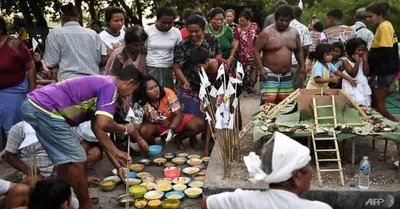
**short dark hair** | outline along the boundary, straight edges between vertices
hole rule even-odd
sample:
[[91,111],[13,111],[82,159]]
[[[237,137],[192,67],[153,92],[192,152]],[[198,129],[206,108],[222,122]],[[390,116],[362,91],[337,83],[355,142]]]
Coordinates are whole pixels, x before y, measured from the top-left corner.
[[68,3],[68,4],[61,6],[59,11],[62,15],[62,20],[65,22],[78,20],[78,19],[80,16],[78,10],[72,3]]
[[194,47],[196,48],[192,48],[190,52],[190,59],[189,57],[190,62],[192,65],[205,64],[207,60],[211,58],[209,51],[203,47]]
[[339,48],[341,52],[340,58],[341,57],[345,55],[345,51],[344,46],[342,42],[336,42],[332,43],[333,50],[335,48]]
[[105,11],[105,15],[104,13],[105,18],[105,22],[107,23],[107,26],[111,20],[113,15],[118,13],[122,13],[125,16],[124,10],[123,10],[120,8],[114,6],[110,6],[112,7],[108,7]]
[[314,23],[313,27],[316,31],[321,32],[323,31],[323,24],[319,21],[315,23]]
[[135,43],[141,41],[146,41],[148,37],[148,35],[145,31],[144,28],[138,25],[134,25],[134,26],[127,28],[126,31],[124,38],[125,42],[125,45],[132,44],[130,43]]
[[275,15],[275,20],[277,20],[281,17],[290,17],[290,19],[294,19],[293,8],[292,6],[288,5],[283,5],[279,7],[278,7],[276,11],[274,17]]
[[189,16],[186,21],[186,27],[188,27],[190,25],[198,25],[200,28],[205,29],[206,22],[205,21],[203,17],[197,14],[192,14],[194,15]]
[[361,38],[355,38],[351,39],[346,42],[346,47],[345,45],[347,55],[351,57],[355,52],[356,48],[361,45],[363,45],[367,47],[367,43]]
[[92,22],[91,25],[91,26],[94,25],[98,25],[101,29],[102,27],[102,22],[98,20],[96,20]]
[[156,16],[157,20],[161,18],[163,15],[168,16],[170,16],[168,17],[172,16],[174,20],[176,16],[176,15],[173,9],[169,6],[164,6],[157,9]]
[[253,12],[250,10],[252,9],[246,8],[240,13],[239,17],[242,17],[249,21],[250,21],[253,15]]
[[222,8],[218,7],[214,7],[216,8],[212,8],[209,13],[208,16],[209,21],[213,19],[216,15],[221,14],[225,17],[225,12]]
[[390,8],[390,5],[386,2],[373,2],[366,7],[366,11],[370,12],[383,17],[386,17],[389,12]]
[[338,20],[342,20],[343,16],[343,12],[339,9],[332,9],[334,10],[330,10],[327,14],[327,18],[328,17]]
[[1,35],[7,35],[8,33],[7,26],[6,22],[4,18],[0,16],[0,29],[2,33]]
[[279,7],[284,5],[288,5],[288,3],[284,0],[278,0],[277,2],[276,0],[275,6],[275,10],[279,8]]
[[71,192],[70,185],[66,181],[58,179],[46,179],[48,180],[38,181],[35,187],[31,192],[29,199],[29,209],[41,209],[45,208],[50,209],[59,209],[64,202],[70,201],[71,197]]
[[296,18],[296,19],[301,17],[302,13],[302,9],[300,7],[296,6],[294,6],[293,9],[294,18]]
[[140,86],[138,91],[137,101],[139,101],[139,104],[143,106],[144,105],[148,102],[148,97],[146,92],[146,88],[147,82],[152,81],[153,81],[159,86],[160,94],[160,99],[166,96],[166,93],[164,89],[160,84],[158,80],[151,76],[144,76],[142,80],[141,86]]
[[132,79],[140,83],[141,82],[143,78],[143,74],[133,65],[128,65],[119,70],[115,70],[117,71],[112,73],[119,79],[124,81],[128,81]]
[[315,51],[315,56],[314,54],[315,59],[319,61],[323,61],[324,57],[325,54],[333,51],[333,48],[331,44],[325,43],[321,43],[317,45]]

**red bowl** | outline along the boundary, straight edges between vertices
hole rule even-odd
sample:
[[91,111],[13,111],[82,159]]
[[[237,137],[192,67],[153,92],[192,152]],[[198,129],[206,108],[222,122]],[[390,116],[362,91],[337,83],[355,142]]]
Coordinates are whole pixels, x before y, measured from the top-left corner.
[[173,179],[179,177],[180,175],[180,170],[168,170],[164,172],[164,176],[167,178]]

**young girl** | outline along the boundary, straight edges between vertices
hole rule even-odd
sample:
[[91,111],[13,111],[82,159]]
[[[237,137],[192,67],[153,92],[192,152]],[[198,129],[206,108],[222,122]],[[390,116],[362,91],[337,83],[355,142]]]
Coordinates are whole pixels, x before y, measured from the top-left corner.
[[342,67],[345,75],[350,76],[356,80],[357,86],[353,87],[349,82],[344,80],[342,83],[342,89],[351,95],[356,102],[361,105],[369,107],[371,104],[371,90],[369,86],[367,77],[365,76],[369,74],[369,67],[366,50],[367,44],[365,41],[360,38],[355,38],[349,40],[346,44],[346,49],[347,57],[342,60]]
[[[336,42],[332,44],[333,50],[332,55],[332,59],[331,63],[336,67],[336,69],[342,72],[342,57],[345,55],[344,48],[343,44],[340,42]],[[341,89],[341,85],[342,81],[340,79],[338,83],[329,83],[329,88],[334,89]],[[331,77],[338,77],[331,73],[330,76]]]
[[[339,83],[339,77],[345,80],[349,81],[351,85],[356,86],[357,84],[352,78],[344,74],[340,71],[338,71],[336,67],[331,63],[332,59],[332,55],[333,49],[332,45],[326,43],[322,43],[317,45],[315,53],[315,59],[317,60],[312,69],[311,76],[309,80],[306,89],[315,89],[328,88],[328,83]],[[330,73],[334,73],[337,77],[330,77]]]

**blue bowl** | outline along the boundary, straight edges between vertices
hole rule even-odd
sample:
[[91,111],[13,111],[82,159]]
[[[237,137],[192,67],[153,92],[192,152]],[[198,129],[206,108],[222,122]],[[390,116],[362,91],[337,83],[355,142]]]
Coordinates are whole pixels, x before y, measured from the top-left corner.
[[175,195],[179,195],[180,197],[178,200],[182,199],[185,195],[183,192],[179,191],[173,191],[166,193],[165,196],[168,200],[170,196]]
[[129,177],[132,178],[136,178],[137,177],[137,173],[135,172],[131,172],[133,171],[129,172]]
[[160,145],[152,145],[150,146],[149,147],[149,152],[150,156],[154,157],[155,156],[159,155],[160,154],[162,150],[162,146]]

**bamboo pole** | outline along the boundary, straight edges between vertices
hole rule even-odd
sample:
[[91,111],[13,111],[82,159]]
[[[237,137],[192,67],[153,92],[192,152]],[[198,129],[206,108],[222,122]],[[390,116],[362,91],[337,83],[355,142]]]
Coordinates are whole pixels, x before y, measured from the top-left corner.
[[[125,186],[126,187],[125,194],[126,199],[125,206],[126,209],[129,209],[129,182],[130,178],[129,171],[130,160],[128,160],[127,163],[125,174],[126,181]],[[130,142],[131,137],[129,135],[128,140],[128,144],[127,149],[128,157],[130,157]]]

